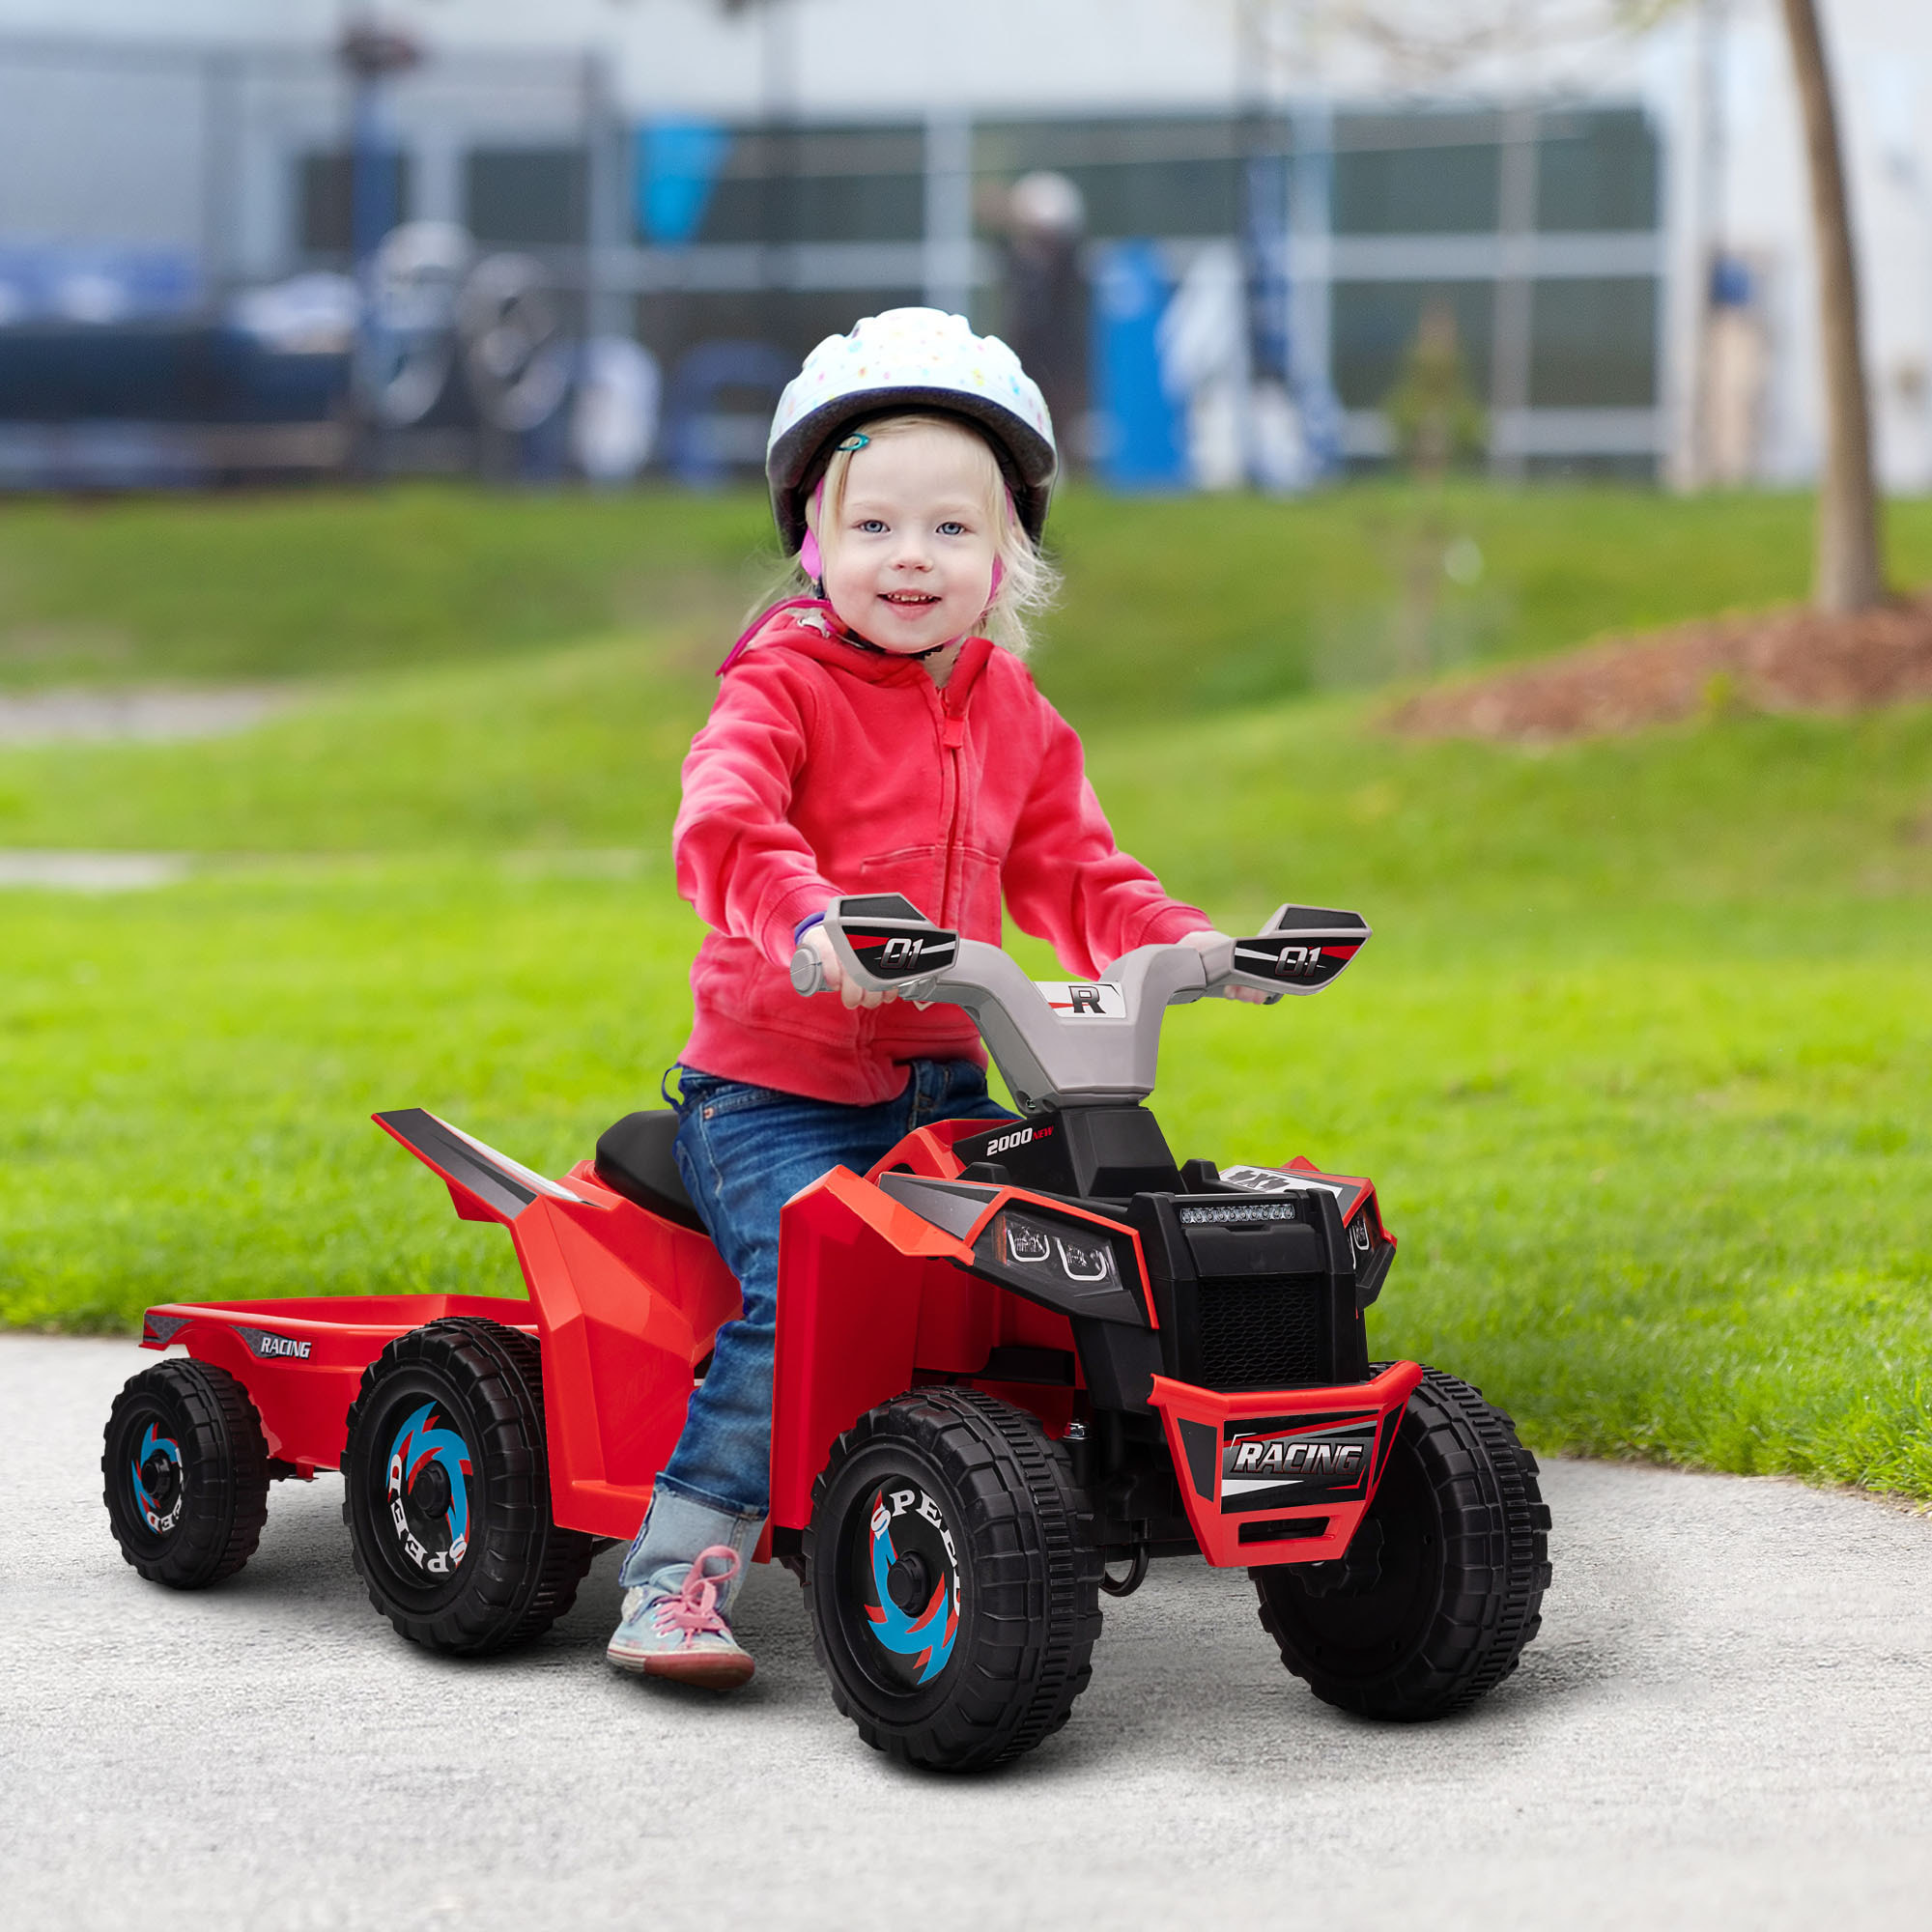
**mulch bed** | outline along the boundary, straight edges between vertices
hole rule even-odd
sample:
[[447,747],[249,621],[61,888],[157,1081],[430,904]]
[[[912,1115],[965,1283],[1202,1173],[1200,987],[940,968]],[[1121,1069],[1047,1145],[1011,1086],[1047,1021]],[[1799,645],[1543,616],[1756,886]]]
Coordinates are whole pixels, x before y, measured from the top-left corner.
[[1403,735],[1534,742],[1630,732],[1646,726],[1735,710],[1849,712],[1932,696],[1932,591],[1849,616],[1831,616],[1803,607],[1685,624],[1637,639],[1601,642],[1536,666],[1426,691],[1399,705],[1382,722]]

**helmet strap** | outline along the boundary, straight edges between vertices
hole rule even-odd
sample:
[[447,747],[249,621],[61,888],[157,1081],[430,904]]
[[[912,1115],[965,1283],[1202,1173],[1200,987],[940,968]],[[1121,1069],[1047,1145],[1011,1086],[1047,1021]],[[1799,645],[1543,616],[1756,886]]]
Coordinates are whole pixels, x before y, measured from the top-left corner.
[[909,662],[917,663],[935,656],[960,641],[959,638],[952,639],[925,650],[915,652],[893,652],[860,636],[840,621],[838,633],[841,640],[867,652]]

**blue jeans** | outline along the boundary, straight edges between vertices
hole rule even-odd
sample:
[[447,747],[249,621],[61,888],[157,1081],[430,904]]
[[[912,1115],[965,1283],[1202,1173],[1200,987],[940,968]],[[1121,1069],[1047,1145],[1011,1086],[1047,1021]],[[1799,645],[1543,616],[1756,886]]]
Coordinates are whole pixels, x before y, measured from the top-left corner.
[[680,1068],[679,1123],[673,1149],[681,1177],[724,1260],[742,1289],[743,1315],[719,1328],[711,1368],[692,1398],[684,1429],[657,1487],[724,1513],[763,1518],[768,1509],[781,1208],[789,1198],[838,1164],[863,1174],[913,1129],[942,1119],[1009,1120],[1014,1117],[989,1097],[983,1070],[969,1062],[912,1062],[906,1090],[891,1100],[866,1107],[822,1101]]

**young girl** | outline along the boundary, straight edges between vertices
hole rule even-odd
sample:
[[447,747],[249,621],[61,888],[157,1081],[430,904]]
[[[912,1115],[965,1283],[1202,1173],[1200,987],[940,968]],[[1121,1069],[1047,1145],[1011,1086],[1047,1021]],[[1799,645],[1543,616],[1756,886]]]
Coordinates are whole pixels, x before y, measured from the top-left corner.
[[[1026,614],[1043,603],[1052,580],[1037,550],[1057,462],[1044,400],[1006,345],[937,310],[900,308],[822,342],[780,400],[766,463],[779,532],[813,591],[768,611],[724,662],[715,707],[687,756],[673,842],[679,889],[711,927],[692,972],[696,1024],[680,1057],[679,1173],[743,1293],[743,1316],[719,1330],[712,1362],[620,1576],[629,1592],[608,1654],[618,1667],[723,1688],[745,1682],[754,1667],[727,1623],[731,1601],[767,1512],[780,1211],[787,1198],[838,1164],[865,1172],[911,1129],[933,1120],[1008,1118],[986,1092],[983,1049],[964,1010],[939,1003],[923,1011],[845,980],[820,923],[828,903],[845,893],[899,893],[942,925],[997,945],[1004,905],[1081,978],[1140,944],[1218,942],[1204,913],[1169,898],[1151,873],[1118,848],[1084,773],[1080,742],[1022,668]],[[814,949],[838,1000],[797,996],[787,969],[798,944]]]

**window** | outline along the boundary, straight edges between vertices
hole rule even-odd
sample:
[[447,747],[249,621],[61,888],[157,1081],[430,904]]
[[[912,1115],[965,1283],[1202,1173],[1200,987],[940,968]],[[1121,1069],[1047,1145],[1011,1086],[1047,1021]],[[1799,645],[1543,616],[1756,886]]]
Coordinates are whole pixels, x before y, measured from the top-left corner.
[[484,245],[535,247],[580,244],[586,234],[586,171],[583,151],[574,148],[477,149],[467,156],[465,169],[466,225]]
[[1145,120],[982,123],[975,128],[975,173],[998,187],[1033,170],[1047,169],[1064,174],[1078,186],[1086,205],[1088,233],[1097,239],[1221,236],[1236,232],[1240,224],[1242,171],[1251,153],[1281,154],[1288,144],[1288,130],[1279,118],[1172,116]]
[[[299,248],[305,253],[348,256],[353,246],[353,157],[347,151],[309,153],[298,159],[297,186],[297,223]],[[379,157],[384,173],[382,199],[394,223],[410,219],[412,204],[412,162],[407,154],[394,153]]]
[[1470,388],[1480,400],[1488,399],[1494,294],[1489,280],[1438,284],[1395,281],[1336,284],[1332,311],[1332,369],[1336,393],[1346,409],[1378,410],[1399,381],[1405,356],[1415,338],[1424,308],[1434,301],[1447,301],[1456,320],[1458,341]]
[[1651,407],[1657,398],[1657,282],[1651,277],[1547,280],[1534,285],[1532,299],[1532,345],[1529,399],[1532,407],[1570,408]]
[[713,190],[697,239],[707,242],[914,242],[923,239],[924,224],[924,150],[923,129],[890,127],[864,128],[776,128],[739,133]]
[[1657,139],[1639,109],[1587,114],[1556,114],[1544,119],[1539,137],[1537,227],[1545,232],[1640,231],[1658,226],[1659,163]]
[[1332,219],[1336,233],[1349,235],[1465,234],[1494,232],[1499,222],[1500,153],[1498,117],[1427,113],[1406,115],[1352,115],[1337,120]]

